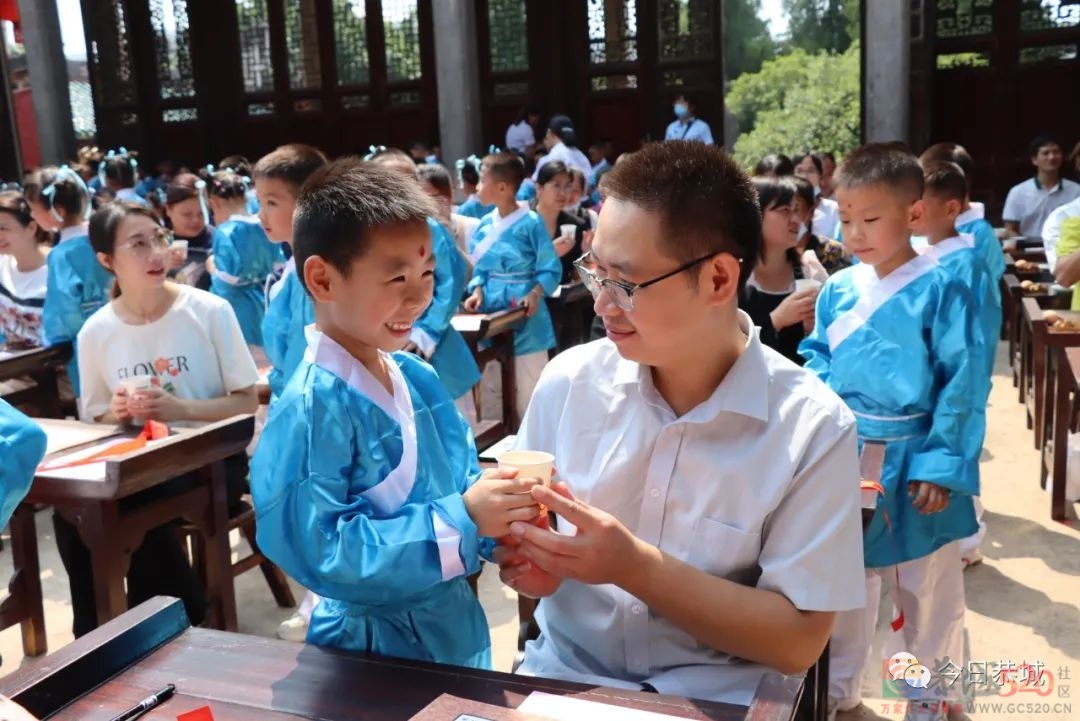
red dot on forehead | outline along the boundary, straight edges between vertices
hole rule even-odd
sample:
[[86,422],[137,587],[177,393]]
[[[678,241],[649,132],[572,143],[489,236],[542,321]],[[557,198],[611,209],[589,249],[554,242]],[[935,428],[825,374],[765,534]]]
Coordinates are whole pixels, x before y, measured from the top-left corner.
[[425,246],[420,246],[419,249],[419,255],[422,259],[425,255],[426,251],[424,247]]

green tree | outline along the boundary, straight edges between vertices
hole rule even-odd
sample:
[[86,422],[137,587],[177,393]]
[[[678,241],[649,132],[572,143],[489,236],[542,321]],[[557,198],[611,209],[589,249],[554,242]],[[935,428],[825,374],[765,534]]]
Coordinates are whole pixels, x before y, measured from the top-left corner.
[[734,79],[747,72],[752,73],[757,72],[765,61],[775,56],[776,48],[767,24],[761,17],[761,0],[726,0],[722,3],[724,30],[724,66],[725,74],[728,79]]
[[789,35],[786,43],[789,48],[800,48],[810,53],[823,51],[844,52],[859,38],[859,0],[783,0],[783,7],[788,19]]
[[777,152],[796,153],[806,149],[825,150],[843,155],[860,144],[860,60],[859,43],[854,43],[842,54],[819,53],[812,55],[799,50],[766,62],[759,73],[745,75],[734,81],[726,102],[739,120],[739,127],[751,129],[739,136],[734,147],[734,157],[745,167],[750,168],[764,155]]

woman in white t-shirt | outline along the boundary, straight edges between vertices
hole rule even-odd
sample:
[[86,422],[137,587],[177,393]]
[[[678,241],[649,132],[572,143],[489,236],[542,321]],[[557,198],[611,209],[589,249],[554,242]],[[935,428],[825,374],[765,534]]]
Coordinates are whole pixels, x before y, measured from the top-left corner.
[[[81,417],[85,420],[109,423],[199,421],[210,422],[257,411],[256,385],[258,373],[229,302],[202,290],[167,280],[170,234],[158,224],[151,210],[133,203],[121,202],[107,205],[92,215],[89,228],[90,242],[101,265],[116,277],[109,302],[85,323],[78,336]],[[133,553],[128,578],[128,598],[132,606],[157,594],[181,597],[193,624],[198,624],[206,612],[205,592],[188,562],[170,523],[149,531],[141,547]],[[89,556],[74,527],[54,516],[58,544],[71,585],[76,637],[96,627],[96,613]],[[228,462],[230,512],[236,514],[246,475],[246,458],[241,455]],[[158,497],[182,492],[192,486],[193,478],[180,477],[125,500],[135,506],[146,501],[149,494]],[[153,388],[128,395],[120,383],[135,376],[152,376]]]
[[43,346],[42,317],[47,284],[47,236],[33,219],[31,207],[21,192],[6,191],[0,194],[0,339],[10,348],[27,348]]

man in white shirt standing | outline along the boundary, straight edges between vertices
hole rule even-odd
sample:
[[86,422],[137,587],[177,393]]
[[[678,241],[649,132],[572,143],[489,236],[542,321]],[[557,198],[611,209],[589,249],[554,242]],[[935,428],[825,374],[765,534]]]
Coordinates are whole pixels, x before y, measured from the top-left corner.
[[516,122],[510,125],[506,131],[505,148],[523,155],[531,156],[535,150],[536,143],[535,130],[539,122],[540,113],[539,109],[533,106],[527,106],[521,112]]
[[676,119],[668,126],[665,136],[665,141],[678,140],[694,141],[710,145],[715,143],[708,123],[695,116],[695,104],[692,98],[685,94],[680,94],[673,103],[673,109]]
[[806,671],[822,653],[836,612],[865,606],[855,427],[852,414],[822,382],[765,346],[737,302],[745,270],[759,254],[760,221],[753,184],[720,148],[687,141],[652,144],[619,162],[601,182],[607,198],[590,252],[577,263],[606,328],[608,338],[572,349],[552,360],[542,376],[520,429],[518,447],[553,453],[562,487],[537,489],[533,497],[556,513],[558,534],[524,523],[510,527],[522,545],[497,549],[502,579],[519,592],[544,598],[536,614],[541,638],[528,644],[520,673],[746,704],[769,667],[789,674]]
[[1008,192],[1002,215],[1006,230],[1012,235],[1036,237],[1041,233],[1048,217],[1052,211],[1080,196],[1080,185],[1061,176],[1061,168],[1063,159],[1061,147],[1057,140],[1044,134],[1032,140],[1029,151],[1031,162],[1037,171],[1035,176],[1016,185]]

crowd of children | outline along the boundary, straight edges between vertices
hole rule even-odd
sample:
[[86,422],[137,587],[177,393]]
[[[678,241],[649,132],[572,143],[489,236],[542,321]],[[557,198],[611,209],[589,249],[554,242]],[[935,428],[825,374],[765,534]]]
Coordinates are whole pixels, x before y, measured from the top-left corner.
[[[61,393],[87,422],[212,421],[257,410],[259,367],[266,371],[271,400],[254,455],[229,459],[230,505],[251,486],[261,550],[312,592],[283,633],[324,645],[476,667],[490,667],[490,638],[481,607],[465,579],[493,559],[510,586],[541,597],[541,639],[527,649],[523,671],[729,700],[744,699],[765,666],[800,671],[831,641],[830,705],[838,714],[855,714],[883,586],[891,588],[896,618],[888,652],[903,650],[927,661],[963,663],[963,567],[980,556],[979,457],[1001,313],[1002,246],[970,193],[974,163],[962,146],[941,142],[917,157],[899,144],[869,144],[836,163],[828,154],[765,157],[750,179],[719,148],[681,140],[649,145],[614,164],[580,153],[570,119],[557,115],[543,140],[550,153],[534,169],[518,153],[497,151],[457,163],[459,206],[446,168],[392,148],[331,161],[315,147],[283,145],[251,164],[236,155],[201,170],[139,179],[136,155],[123,149],[101,156],[96,175],[65,166],[38,169],[17,190],[0,193],[0,329],[10,349],[71,342],[75,351]],[[458,312],[491,313],[524,307],[525,323],[512,333],[521,445],[554,453],[563,485],[554,492],[509,471],[479,469],[471,427],[502,412],[502,389],[492,366],[481,370],[451,321]],[[127,590],[132,605],[159,593],[180,597],[194,623],[205,615],[206,596],[170,524],[152,530],[133,552]],[[0,400],[4,523],[24,493],[45,448],[41,431]],[[558,338],[545,300],[562,283],[584,281],[607,339],[574,349],[549,365],[552,352],[581,340]],[[70,584],[77,637],[97,626],[89,552],[71,522],[55,515],[56,539]],[[857,473],[880,490],[877,511],[858,542]],[[741,454],[752,474],[733,469],[720,489],[698,486],[725,454]],[[724,619],[678,590],[692,581],[720,605],[737,603],[741,610]],[[911,719],[941,719],[947,697],[914,694]],[[578,534],[557,536],[536,523],[545,505]],[[591,544],[626,550],[601,570],[596,553],[569,562]],[[615,609],[630,638],[616,649],[604,609]],[[180,491],[195,481],[184,476],[126,501]],[[128,393],[124,379],[152,375],[155,387]],[[607,210],[599,216],[579,201],[602,197]],[[790,649],[778,651],[779,631],[790,634]],[[702,542],[730,559],[703,556]],[[679,528],[659,533],[666,518]]]

